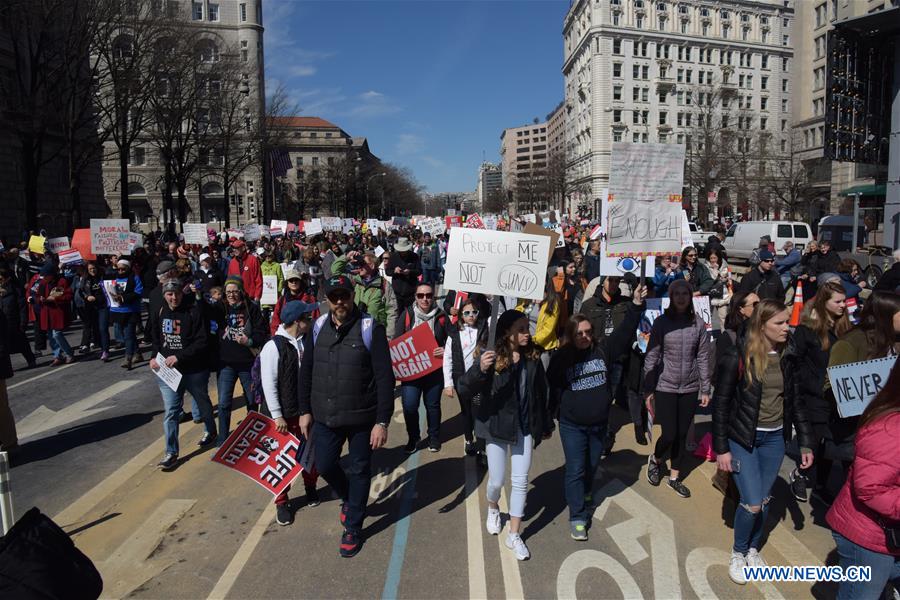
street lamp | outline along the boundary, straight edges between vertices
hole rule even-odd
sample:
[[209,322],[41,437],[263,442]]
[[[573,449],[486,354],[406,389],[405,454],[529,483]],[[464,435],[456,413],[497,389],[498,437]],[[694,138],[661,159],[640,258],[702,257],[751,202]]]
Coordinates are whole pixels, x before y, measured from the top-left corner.
[[369,185],[373,179],[380,177],[385,177],[387,173],[383,172],[381,173],[375,174],[367,178],[365,189],[366,195],[366,217],[368,221],[369,215]]

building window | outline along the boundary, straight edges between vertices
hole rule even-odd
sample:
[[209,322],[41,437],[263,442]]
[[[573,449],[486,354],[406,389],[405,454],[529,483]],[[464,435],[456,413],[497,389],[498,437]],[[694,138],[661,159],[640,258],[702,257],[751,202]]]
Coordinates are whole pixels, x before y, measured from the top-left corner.
[[787,150],[787,142],[785,139],[781,139],[780,142],[780,148],[782,153],[786,152]]
[[313,167],[317,167],[319,164],[319,158],[317,157],[312,157],[311,162],[311,163]]
[[667,124],[667,112],[662,110],[659,114],[659,125],[663,125]]
[[786,34],[782,36],[782,46],[789,46],[790,41],[789,39],[789,35]]
[[138,147],[131,147],[130,152],[128,164],[131,166],[140,166],[145,164],[145,152],[144,148]]
[[769,33],[768,31],[764,30],[761,33],[761,40],[763,44],[768,43]]
[[782,92],[788,92],[788,88],[789,82],[788,84],[788,79],[782,79]]
[[688,32],[689,26],[689,22],[686,20],[682,20],[680,24],[680,30],[682,34],[687,34]]
[[728,39],[730,34],[730,26],[728,25],[723,25],[722,28],[722,37],[726,39]]
[[633,79],[639,79],[640,77],[640,65],[636,64],[633,64],[633,76],[632,74]]
[[311,132],[310,134],[310,138],[313,139],[317,138],[317,132]]
[[702,34],[704,37],[709,35],[710,27],[708,23],[703,23],[702,26]]
[[613,77],[621,77],[622,75],[622,63],[617,62],[613,62]]
[[649,88],[644,87],[646,88],[642,88],[641,92],[641,96],[642,102],[648,102],[649,100]]
[[666,18],[661,16],[658,20],[658,30],[661,31],[666,31]]
[[767,129],[767,118],[763,117],[761,118],[760,119],[760,129],[764,130]]
[[781,112],[785,113],[788,112],[788,99],[785,98],[781,100]]
[[210,3],[208,6],[208,16],[210,22],[219,22],[219,4],[215,3]]
[[768,63],[769,56],[764,54],[761,57],[761,68],[763,69],[767,69],[769,68]]
[[639,101],[640,88],[638,87],[634,87],[632,88],[633,94],[633,101]]
[[613,12],[612,17],[612,25],[615,26],[620,26],[620,22],[621,18],[619,13],[617,12]]
[[240,22],[246,22],[247,20],[247,7],[246,3],[240,3],[239,8]]
[[783,72],[787,72],[789,67],[789,59],[783,56],[782,61],[782,70]]
[[192,20],[198,21],[203,19],[203,6],[202,2],[192,2]]
[[242,40],[240,43],[240,60],[243,62],[249,62],[249,54],[248,41]]
[[327,157],[327,163],[329,166],[333,166],[335,163],[335,157]]
[[613,100],[622,100],[622,86],[620,85],[615,85],[617,86],[613,86]]
[[251,113],[249,108],[243,108],[243,117],[245,129],[249,131],[252,129],[252,122]]
[[643,28],[644,18],[642,15],[637,15],[635,21],[636,28],[640,28],[639,29]]
[[763,90],[767,90],[768,88],[768,76],[761,76],[761,85],[760,89]]
[[643,67],[642,65],[642,79],[646,80],[649,79],[649,67],[648,65],[644,65]]
[[613,111],[613,122],[616,123],[620,123],[621,121],[621,115],[622,111],[618,109],[617,109]]
[[766,97],[761,97],[760,100],[760,110],[764,111],[769,109],[767,108],[768,98]]
[[613,54],[617,55],[621,55],[622,53],[622,40],[620,39],[614,39],[613,42],[612,50]]
[[621,142],[622,140],[622,132],[618,130],[613,132],[613,141],[616,142]]
[[300,156],[295,159],[295,167],[297,171],[301,170],[303,166],[303,158],[304,157]]

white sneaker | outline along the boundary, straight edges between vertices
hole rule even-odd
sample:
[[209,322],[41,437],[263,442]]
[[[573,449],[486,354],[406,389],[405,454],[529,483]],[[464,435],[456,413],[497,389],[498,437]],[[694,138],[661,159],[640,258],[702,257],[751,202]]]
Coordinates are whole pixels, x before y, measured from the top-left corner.
[[502,529],[501,517],[499,509],[488,507],[486,522],[486,530],[491,535],[498,535]]
[[744,555],[737,552],[732,551],[729,566],[729,575],[732,581],[737,584],[742,585],[746,584],[746,580],[742,569],[747,565],[747,560]]
[[509,533],[506,540],[506,545],[509,549],[513,550],[516,556],[517,560],[522,561],[526,560],[530,558],[530,552],[519,534],[515,533]]
[[765,562],[759,554],[757,549],[751,547],[746,557],[746,562],[747,566],[752,567],[765,567],[769,565]]

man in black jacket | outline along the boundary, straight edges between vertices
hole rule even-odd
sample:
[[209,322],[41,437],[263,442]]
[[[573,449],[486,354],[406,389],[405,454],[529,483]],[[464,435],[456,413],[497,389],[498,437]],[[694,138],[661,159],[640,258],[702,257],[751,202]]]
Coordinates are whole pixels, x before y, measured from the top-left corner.
[[774,268],[774,255],[768,250],[760,250],[759,255],[760,261],[758,265],[744,275],[740,283],[739,291],[756,293],[760,299],[772,299],[783,303],[785,299],[785,290],[780,278]]
[[413,247],[408,238],[402,237],[396,241],[386,271],[391,277],[392,286],[398,302],[398,311],[405,309],[413,304],[418,278],[422,271],[421,263],[418,255],[413,251]]
[[[348,277],[339,274],[327,281],[326,292],[329,312],[320,317],[304,341],[305,350],[301,363],[299,396],[300,428],[305,437],[312,435],[317,470],[342,499],[341,521],[345,529],[340,542],[340,555],[352,558],[362,546],[362,529],[370,487],[372,451],[383,446],[387,440],[387,428],[393,413],[394,378],[385,328],[371,317],[363,314],[353,302],[353,284]],[[348,469],[344,470],[339,463],[341,451],[346,441],[349,449]]]

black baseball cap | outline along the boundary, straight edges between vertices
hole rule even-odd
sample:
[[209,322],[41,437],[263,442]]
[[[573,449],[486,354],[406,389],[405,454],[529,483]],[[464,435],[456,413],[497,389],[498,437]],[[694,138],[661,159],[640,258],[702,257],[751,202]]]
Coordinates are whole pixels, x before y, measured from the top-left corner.
[[345,290],[352,297],[354,289],[353,284],[349,277],[342,275],[337,275],[330,278],[325,284],[326,297],[331,297],[341,290]]

